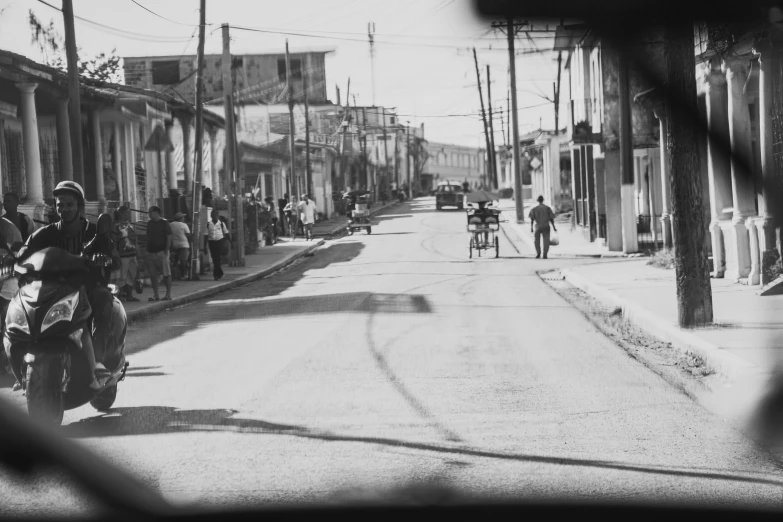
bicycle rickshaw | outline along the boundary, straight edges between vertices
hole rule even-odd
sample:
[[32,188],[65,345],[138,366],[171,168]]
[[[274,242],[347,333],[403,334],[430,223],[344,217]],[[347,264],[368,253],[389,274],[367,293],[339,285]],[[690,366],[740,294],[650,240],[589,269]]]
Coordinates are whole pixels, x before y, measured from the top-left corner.
[[372,223],[369,208],[369,197],[371,193],[365,190],[348,192],[344,197],[347,202],[347,209],[349,220],[346,228],[350,236],[356,231],[364,229],[368,235],[372,233]]
[[[496,258],[499,258],[499,239],[496,234],[500,227],[499,222],[500,210],[493,208],[486,208],[486,204],[499,200],[496,195],[480,190],[466,194],[466,201],[469,205],[467,209],[467,230],[470,235],[469,252],[471,259],[473,255],[473,250],[477,251],[479,258],[482,251],[494,249]],[[470,203],[479,205],[478,209]]]

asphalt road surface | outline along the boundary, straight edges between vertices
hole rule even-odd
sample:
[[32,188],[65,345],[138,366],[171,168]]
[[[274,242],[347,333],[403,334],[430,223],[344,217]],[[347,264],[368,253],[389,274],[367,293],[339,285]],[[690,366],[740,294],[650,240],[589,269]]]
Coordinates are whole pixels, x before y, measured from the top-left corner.
[[[102,415],[87,406],[66,413],[62,433],[132,473],[173,502],[218,505],[267,505],[341,502],[384,495],[407,484],[437,484],[497,498],[653,501],[781,507],[783,472],[770,456],[607,340],[534,274],[540,268],[586,262],[566,259],[535,260],[529,252],[500,233],[500,258],[469,258],[464,212],[435,210],[432,197],[401,205],[379,217],[371,235],[359,234],[329,241],[312,256],[267,279],[137,324],[129,331],[129,371],[112,412]],[[27,483],[3,471],[4,506],[18,514],[29,510],[29,494],[48,488],[47,505],[76,510],[84,501],[71,499],[65,478],[39,477]],[[12,393],[6,378],[0,392],[23,406],[21,392]]]

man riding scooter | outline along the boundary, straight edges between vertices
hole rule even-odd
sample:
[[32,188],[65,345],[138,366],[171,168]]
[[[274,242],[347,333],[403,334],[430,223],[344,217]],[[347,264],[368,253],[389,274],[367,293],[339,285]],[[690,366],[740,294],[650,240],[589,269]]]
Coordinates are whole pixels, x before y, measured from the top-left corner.
[[[93,245],[92,253],[101,254],[111,259],[111,268],[90,265],[90,273],[84,286],[88,303],[79,302],[83,310],[87,307],[91,308],[94,334],[89,327],[83,330],[81,342],[92,376],[89,387],[96,392],[102,388],[101,380],[112,374],[102,363],[110,334],[113,305],[113,296],[107,286],[110,271],[120,269],[121,260],[108,234],[105,238],[99,237]],[[18,253],[17,260],[22,261],[34,253],[49,247],[55,247],[65,250],[72,255],[83,255],[86,244],[97,236],[97,227],[85,218],[85,196],[82,187],[73,181],[61,181],[53,191],[56,202],[56,210],[60,220],[38,230],[30,236]],[[20,280],[20,287],[23,286],[24,275]]]

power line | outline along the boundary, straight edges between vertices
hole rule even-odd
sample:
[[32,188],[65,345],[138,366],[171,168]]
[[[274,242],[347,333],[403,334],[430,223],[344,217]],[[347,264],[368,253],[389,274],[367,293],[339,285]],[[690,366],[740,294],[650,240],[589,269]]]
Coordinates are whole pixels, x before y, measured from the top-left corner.
[[[139,40],[163,43],[185,42],[190,40],[190,38],[176,37],[165,37],[128,31],[97,22],[78,16],[74,15],[74,18],[97,27],[99,27],[109,31],[116,36]],[[61,9],[43,0],[37,0],[41,3],[62,13]]]
[[[199,24],[189,24],[175,21],[165,17],[153,11],[141,4],[135,0],[130,0],[135,4],[143,9],[156,16],[167,21],[180,25],[199,28]],[[206,23],[207,26],[213,25],[215,24],[210,23]]]

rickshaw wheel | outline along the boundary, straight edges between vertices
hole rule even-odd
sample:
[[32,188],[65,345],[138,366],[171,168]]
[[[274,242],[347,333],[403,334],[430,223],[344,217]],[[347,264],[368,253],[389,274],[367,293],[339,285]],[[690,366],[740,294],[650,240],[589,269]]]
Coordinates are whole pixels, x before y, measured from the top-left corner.
[[495,258],[498,258],[499,256],[499,239],[496,235],[494,243],[495,247],[495,254],[496,252]]
[[366,228],[366,232],[368,235],[371,234],[372,230],[371,226],[369,226]]

